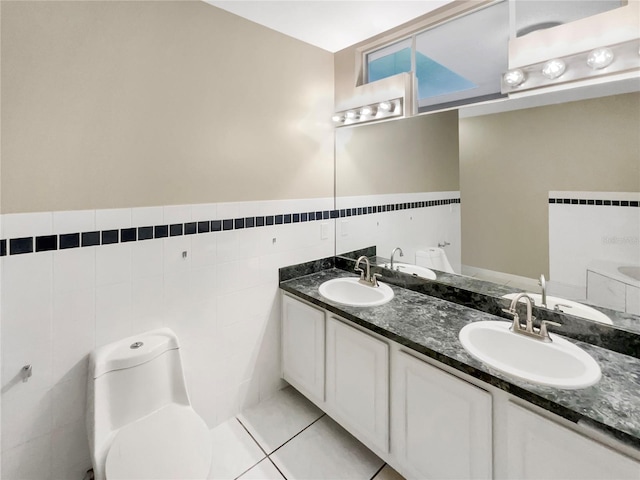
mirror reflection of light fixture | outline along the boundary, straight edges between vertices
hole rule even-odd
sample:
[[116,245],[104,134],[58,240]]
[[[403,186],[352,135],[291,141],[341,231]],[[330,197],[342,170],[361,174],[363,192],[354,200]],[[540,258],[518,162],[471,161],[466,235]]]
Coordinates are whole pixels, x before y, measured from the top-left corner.
[[394,117],[402,116],[403,112],[403,98],[397,98],[395,99],[382,101],[376,104],[370,104],[336,113],[331,117],[336,127],[345,126],[367,122],[381,120]]
[[566,63],[561,59],[553,59],[546,62],[543,66],[542,71],[542,75],[549,79],[555,79],[561,76],[565,72],[566,68]]
[[587,58],[587,65],[595,70],[604,68],[608,66],[613,62],[614,58],[613,51],[609,48],[599,48],[590,52]]
[[503,77],[504,83],[511,87],[516,87],[522,84],[526,77],[524,72],[520,69],[509,70]]

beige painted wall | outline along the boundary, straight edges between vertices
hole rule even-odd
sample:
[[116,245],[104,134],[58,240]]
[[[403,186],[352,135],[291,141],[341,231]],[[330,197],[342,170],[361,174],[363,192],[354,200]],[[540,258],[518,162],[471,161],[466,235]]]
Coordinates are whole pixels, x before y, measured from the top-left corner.
[[460,171],[462,238],[462,264],[534,278],[544,272],[548,277],[548,190],[558,190],[639,192],[640,185],[640,93],[627,94],[477,117],[460,119]]
[[336,128],[336,196],[369,195],[399,193],[447,191],[455,191],[459,190],[458,133],[458,112],[458,110],[356,127]]
[[333,196],[333,128],[329,121],[333,110],[333,55],[198,1],[128,2],[95,1],[85,2],[59,2],[1,1],[2,78],[1,213],[232,201]]

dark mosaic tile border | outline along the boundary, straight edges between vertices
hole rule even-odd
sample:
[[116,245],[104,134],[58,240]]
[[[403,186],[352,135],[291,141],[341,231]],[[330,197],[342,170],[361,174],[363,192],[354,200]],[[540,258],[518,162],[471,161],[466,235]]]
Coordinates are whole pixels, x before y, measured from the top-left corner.
[[592,199],[558,198],[549,198],[549,204],[575,205],[592,206],[607,206],[630,207],[640,207],[640,201],[620,200]]
[[0,256],[14,255],[56,250],[130,242],[142,241],[150,239],[254,228],[266,226],[308,222],[418,208],[424,208],[461,203],[459,198],[368,206],[352,208],[281,214],[265,216],[245,217],[230,219],[135,227],[97,231],[5,239],[0,239]]

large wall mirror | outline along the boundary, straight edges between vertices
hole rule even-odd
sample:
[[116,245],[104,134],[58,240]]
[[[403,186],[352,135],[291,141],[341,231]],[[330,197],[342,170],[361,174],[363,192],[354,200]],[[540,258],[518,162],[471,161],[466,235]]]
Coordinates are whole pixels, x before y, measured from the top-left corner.
[[435,281],[473,280],[468,283],[470,289],[476,281],[498,286],[495,295],[523,291],[540,293],[540,274],[545,276],[548,295],[564,300],[557,309],[587,319],[592,315],[579,310],[582,304],[613,319],[613,326],[640,332],[640,111],[640,92],[610,95],[605,91],[601,97],[488,113],[480,107],[427,114],[389,122],[336,129],[336,208],[348,212],[336,220],[336,251],[337,255],[375,245],[379,262],[388,265],[393,249],[400,247],[394,254],[395,268],[407,264],[407,272],[422,276],[421,268],[437,273]]

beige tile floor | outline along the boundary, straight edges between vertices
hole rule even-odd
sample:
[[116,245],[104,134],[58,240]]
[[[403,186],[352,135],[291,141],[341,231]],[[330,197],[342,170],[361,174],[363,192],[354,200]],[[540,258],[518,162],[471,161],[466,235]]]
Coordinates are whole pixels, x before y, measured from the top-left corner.
[[214,453],[209,479],[302,480],[322,479],[333,480],[404,480],[401,476],[330,418],[290,386],[267,400],[211,430]]

